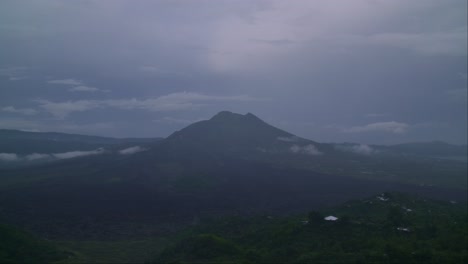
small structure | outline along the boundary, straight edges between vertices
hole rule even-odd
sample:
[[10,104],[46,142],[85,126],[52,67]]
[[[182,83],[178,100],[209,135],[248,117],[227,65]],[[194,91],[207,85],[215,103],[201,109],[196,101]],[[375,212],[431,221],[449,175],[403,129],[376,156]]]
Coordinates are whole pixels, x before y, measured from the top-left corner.
[[380,201],[384,201],[385,202],[389,200],[389,198],[384,196],[386,195],[385,194],[381,194],[383,195],[377,197]]
[[330,216],[325,217],[324,220],[329,221],[336,221],[339,219],[337,217],[333,216],[330,215]]
[[407,212],[412,212],[413,210],[404,206],[401,208]]
[[410,229],[408,228],[401,227],[397,227],[397,230],[400,231],[406,232],[410,232]]

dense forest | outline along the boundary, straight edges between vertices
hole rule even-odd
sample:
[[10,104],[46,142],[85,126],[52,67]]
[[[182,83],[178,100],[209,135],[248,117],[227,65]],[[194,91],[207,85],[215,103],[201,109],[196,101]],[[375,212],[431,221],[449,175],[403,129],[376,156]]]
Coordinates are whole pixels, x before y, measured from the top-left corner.
[[163,240],[158,241],[154,238],[137,241],[99,243],[98,241],[77,242],[49,241],[41,240],[28,233],[7,225],[0,225],[0,263],[102,263],[106,262],[187,263],[464,263],[468,262],[467,239],[468,222],[466,204],[453,201],[434,201],[399,193],[385,193],[370,198],[351,201],[336,207],[290,216],[275,216],[266,214],[246,216],[236,215],[199,219],[190,227],[166,236]]
[[0,224],[0,263],[50,263],[65,259],[67,256],[65,251],[61,250],[51,242],[41,240],[26,232],[14,227],[8,225]]
[[[453,202],[435,202],[400,194],[386,193],[376,197],[349,202],[341,206],[320,212],[312,211],[307,214],[283,218],[276,218],[271,216],[245,217],[232,217],[214,220],[189,229],[173,244],[165,249],[152,263],[464,263],[468,262],[467,239],[467,223],[466,204],[457,204]],[[336,221],[325,220],[325,216],[336,216]]]

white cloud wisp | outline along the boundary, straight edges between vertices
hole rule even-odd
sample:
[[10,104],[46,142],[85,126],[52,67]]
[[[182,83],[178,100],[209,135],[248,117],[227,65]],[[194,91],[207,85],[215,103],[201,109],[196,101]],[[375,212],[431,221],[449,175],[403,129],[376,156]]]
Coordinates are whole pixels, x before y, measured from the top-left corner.
[[387,132],[391,133],[400,134],[404,133],[408,130],[409,126],[409,124],[392,121],[388,122],[379,122],[373,123],[363,126],[357,126],[346,129],[344,129],[344,132],[352,133],[373,132]]
[[52,102],[47,100],[39,99],[34,101],[39,102],[39,106],[57,118],[62,119],[74,112],[78,112],[87,111],[98,108],[114,108],[124,110],[145,110],[158,112],[175,111],[196,108],[208,104],[218,102],[243,102],[260,101],[265,99],[251,97],[247,95],[227,96],[216,96],[197,93],[186,92],[174,93],[150,99],[138,99],[134,98],[130,99],[87,100],[59,102]]

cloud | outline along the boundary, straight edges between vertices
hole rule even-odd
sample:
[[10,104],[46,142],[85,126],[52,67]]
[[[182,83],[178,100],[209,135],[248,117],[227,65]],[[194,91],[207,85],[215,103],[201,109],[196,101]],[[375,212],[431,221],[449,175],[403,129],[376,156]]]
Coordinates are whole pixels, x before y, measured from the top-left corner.
[[[33,118],[29,118],[21,116],[17,116],[9,117],[0,115],[0,129],[14,129],[29,132],[39,132],[52,131],[56,132],[80,134],[97,135],[108,136],[115,131],[120,131],[115,127],[119,125],[114,122],[104,121],[106,122],[95,122],[89,123],[68,121],[60,119],[52,119],[48,118],[46,123],[43,119]],[[129,135],[120,134],[119,137],[126,137]]]
[[287,45],[295,43],[295,42],[289,39],[284,38],[282,39],[249,39],[254,42],[260,43],[277,46]]
[[196,108],[206,104],[220,102],[245,102],[262,101],[266,99],[255,98],[246,95],[230,96],[220,96],[206,95],[198,93],[184,92],[179,93],[174,93],[150,99],[138,99],[134,98],[130,99],[89,100],[70,101],[62,102],[53,102],[41,99],[34,100],[40,104],[39,106],[51,114],[60,119],[62,119],[74,112],[81,112],[99,108],[113,108],[127,110],[143,110],[159,112],[176,111]]
[[376,118],[388,116],[388,114],[372,113],[368,113],[370,114],[366,114],[365,117],[372,118]]
[[61,159],[67,159],[85,156],[94,155],[104,154],[105,152],[105,150],[101,148],[98,149],[89,151],[75,151],[60,153],[55,153],[51,154],[54,158]]
[[341,151],[357,153],[358,154],[366,155],[370,155],[375,153],[378,152],[368,145],[364,144],[359,144],[355,145],[336,145],[335,148]]
[[135,147],[130,147],[125,149],[119,150],[118,153],[122,155],[129,155],[133,154],[147,150],[148,149],[143,148],[139,146],[133,146]]
[[467,97],[468,91],[468,90],[465,86],[465,88],[452,89],[447,91],[447,94],[452,101],[458,102],[462,102],[466,103],[468,100],[468,95]]
[[[98,149],[89,151],[75,151],[59,153],[48,154],[42,153],[34,153],[26,155],[21,157],[16,154],[12,153],[0,153],[0,161],[19,161],[23,160],[32,161],[50,159],[67,159],[86,156],[103,154],[106,152],[102,147]],[[131,149],[133,148],[128,148]],[[141,151],[143,150],[138,150]],[[126,154],[128,153],[123,153]]]
[[30,132],[37,133],[42,132],[40,130],[36,129],[18,129],[21,131],[26,132]]
[[277,140],[287,142],[296,142],[300,140],[300,138],[296,136],[293,136],[289,137],[278,137]]
[[0,153],[0,161],[17,161],[19,160],[19,156],[18,158],[17,154],[11,153]]
[[5,68],[0,68],[0,76],[6,76],[11,81],[16,81],[25,79],[29,78],[23,73],[29,68],[25,67],[3,67]]
[[172,123],[179,124],[184,124],[182,125],[190,124],[201,121],[209,119],[207,118],[189,119],[181,119],[169,117],[164,117],[163,119],[155,120],[153,121],[156,122]]
[[185,77],[190,76],[186,74],[186,73],[178,71],[175,71],[164,69],[160,67],[155,66],[151,66],[147,65],[148,66],[143,66],[138,69],[142,72],[159,75],[172,76],[183,76]]
[[395,122],[396,121],[391,121],[389,122],[381,122],[373,123],[363,126],[357,126],[346,129],[344,129],[344,132],[352,133],[371,132],[388,132],[397,134],[401,134],[406,132],[409,127],[409,125],[405,123]]
[[48,154],[38,153],[33,153],[28,155],[27,156],[26,154],[25,159],[29,161],[43,159],[47,159],[52,158],[52,156]]
[[368,50],[369,46],[384,49],[390,48],[407,50],[424,56],[433,55],[467,56],[466,12],[459,11],[466,9],[466,1],[439,1],[433,0],[411,1],[372,1],[364,0],[344,1],[338,0],[316,1],[291,1],[273,0],[267,1],[266,8],[253,8],[248,20],[243,16],[226,16],[217,22],[217,26],[212,34],[211,49],[216,51],[207,56],[215,71],[230,71],[255,70],[271,65],[281,64],[291,56],[306,55],[308,59],[313,55],[317,57],[326,52],[342,52]]
[[45,128],[44,124],[41,123],[36,120],[29,120],[23,119],[23,117],[17,118],[19,117],[8,118],[10,117],[1,117],[0,115],[0,128],[7,129],[28,130],[38,130],[36,129],[42,130],[43,126]]
[[459,55],[463,56],[467,55],[467,29],[465,26],[464,28],[460,28],[447,32],[412,33],[383,33],[372,35],[367,38],[369,42],[374,44],[390,46],[407,49],[423,54],[432,55]]
[[12,106],[8,106],[0,109],[0,110],[5,112],[16,113],[26,115],[36,115],[37,113],[37,111],[33,109],[29,108],[18,109]]
[[48,83],[53,84],[68,85],[79,86],[83,85],[83,82],[79,80],[73,79],[58,79],[56,80],[52,80],[48,81]]
[[76,101],[71,101],[61,102],[57,103],[42,99],[34,100],[39,103],[39,106],[57,118],[62,119],[66,117],[71,113],[76,112],[81,112],[86,111],[100,107],[99,102],[95,101],[82,100]]
[[140,70],[144,72],[157,73],[165,73],[165,71],[158,67],[152,66],[143,66],[139,68],[141,69]]
[[309,145],[303,146],[294,145],[290,147],[290,152],[297,154],[316,155],[322,155],[323,153],[318,150],[314,145],[310,144]]
[[76,92],[95,92],[100,91],[100,89],[93,87],[81,85],[82,86],[77,86],[69,89],[69,91]]
[[110,90],[107,90],[99,89],[95,87],[85,85],[84,81],[73,79],[62,79],[58,80],[52,80],[48,81],[48,83],[53,84],[65,85],[70,86],[75,86],[67,90],[73,92],[110,92]]

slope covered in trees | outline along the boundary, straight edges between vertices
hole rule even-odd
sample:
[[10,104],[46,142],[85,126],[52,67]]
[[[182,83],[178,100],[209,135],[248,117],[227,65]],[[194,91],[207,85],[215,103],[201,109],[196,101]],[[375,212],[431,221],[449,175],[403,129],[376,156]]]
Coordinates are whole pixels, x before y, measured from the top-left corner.
[[0,224],[0,263],[49,263],[61,260],[67,257],[65,251],[59,250],[53,243],[41,240],[28,233],[11,226]]
[[[315,212],[288,218],[276,218],[269,216],[251,218],[233,217],[214,220],[212,222],[195,227],[183,234],[175,243],[167,247],[152,263],[467,263],[467,223],[466,204],[459,204],[452,202],[435,202],[400,194],[386,194],[366,199],[349,202],[341,206],[319,212]],[[337,217],[337,221],[326,221],[325,217],[332,215]]]

